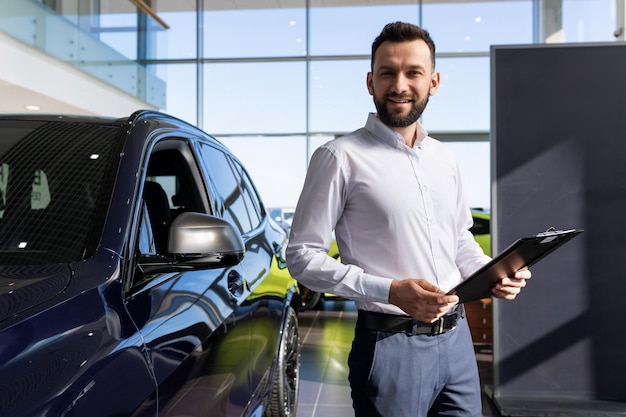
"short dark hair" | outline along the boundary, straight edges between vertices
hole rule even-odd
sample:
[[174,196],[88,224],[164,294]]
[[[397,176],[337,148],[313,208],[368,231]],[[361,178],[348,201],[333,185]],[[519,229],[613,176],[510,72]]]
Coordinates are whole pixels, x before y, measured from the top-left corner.
[[422,40],[426,43],[430,50],[433,69],[435,68],[435,46],[434,42],[430,36],[429,32],[413,24],[398,21],[396,22],[387,24],[372,44],[371,63],[371,67],[373,72],[375,54],[380,45],[385,41],[396,42],[408,42],[416,40]]

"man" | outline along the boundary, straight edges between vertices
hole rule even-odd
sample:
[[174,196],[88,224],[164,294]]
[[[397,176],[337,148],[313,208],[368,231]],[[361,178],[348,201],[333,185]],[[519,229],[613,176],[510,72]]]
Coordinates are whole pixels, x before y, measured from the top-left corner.
[[[448,148],[428,135],[418,120],[440,82],[440,74],[435,71],[435,46],[427,31],[411,24],[396,22],[386,26],[372,45],[371,70],[367,75],[367,87],[374,100],[377,114],[370,114],[365,127],[321,146],[313,155],[293,221],[287,255],[289,270],[294,277],[313,290],[333,293],[355,300],[359,313],[349,363],[353,405],[356,416],[386,416],[399,417],[436,415],[481,416],[481,401],[477,367],[469,329],[457,296],[445,293],[488,261],[468,230],[473,222],[466,203],[456,159]],[[531,274],[525,269],[511,278],[503,277],[493,288],[494,297],[514,299]],[[342,263],[326,255],[334,229]]]

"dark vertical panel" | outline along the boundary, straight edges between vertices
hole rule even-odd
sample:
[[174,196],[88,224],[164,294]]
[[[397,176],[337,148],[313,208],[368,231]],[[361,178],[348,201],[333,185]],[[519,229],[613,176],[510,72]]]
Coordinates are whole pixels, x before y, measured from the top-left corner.
[[533,234],[548,227],[585,229],[585,233],[533,268],[533,278],[521,296],[513,302],[499,301],[495,305],[494,388],[496,398],[573,398],[595,400],[626,401],[626,357],[626,324],[624,320],[626,285],[624,266],[626,259],[626,60],[626,44],[541,45],[492,48],[493,125],[492,129],[494,190],[493,205],[495,251],[502,250],[520,235]]

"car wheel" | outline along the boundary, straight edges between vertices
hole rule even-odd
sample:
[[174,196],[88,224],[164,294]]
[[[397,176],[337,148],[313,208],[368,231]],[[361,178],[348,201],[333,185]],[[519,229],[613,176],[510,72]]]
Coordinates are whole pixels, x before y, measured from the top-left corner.
[[312,290],[301,284],[299,284],[300,296],[300,311],[304,311],[313,309],[317,306],[321,299],[321,293]]
[[265,417],[295,417],[296,415],[299,384],[299,372],[300,356],[299,347],[298,324],[296,313],[294,309],[289,306],[287,314],[286,321],[278,352],[277,365],[274,374],[273,386],[270,399],[269,406],[265,413]]

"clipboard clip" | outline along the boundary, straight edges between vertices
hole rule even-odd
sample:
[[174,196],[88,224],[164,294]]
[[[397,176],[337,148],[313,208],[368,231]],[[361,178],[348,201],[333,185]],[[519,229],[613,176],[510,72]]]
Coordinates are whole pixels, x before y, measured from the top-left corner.
[[544,243],[554,239],[560,236],[576,231],[575,229],[563,230],[558,230],[553,227],[550,227],[544,232],[539,233],[535,236],[539,237],[543,237],[547,239],[550,238],[550,240],[545,240],[539,243]]
[[548,227],[545,232],[541,232],[536,235],[538,237],[543,237],[552,236],[559,232],[554,228],[556,227]]

